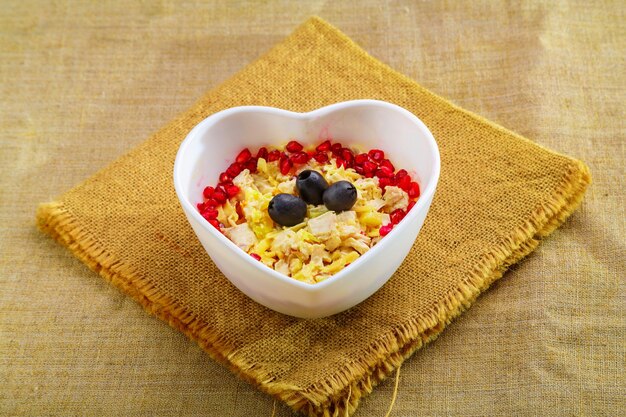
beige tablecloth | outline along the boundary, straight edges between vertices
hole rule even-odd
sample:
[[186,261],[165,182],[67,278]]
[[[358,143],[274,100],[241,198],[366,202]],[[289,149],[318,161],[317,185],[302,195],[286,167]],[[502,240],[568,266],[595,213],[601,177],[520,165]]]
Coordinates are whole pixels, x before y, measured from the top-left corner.
[[[104,282],[62,248],[34,230],[34,209],[38,202],[47,201],[108,164],[188,106],[207,89],[218,84],[284,37],[312,13],[327,19],[374,55],[442,96],[553,149],[586,161],[595,177],[580,210],[532,254],[500,280],[439,338],[402,365],[393,416],[436,415],[618,415],[626,410],[626,368],[624,182],[626,9],[622,2],[497,4],[493,2],[399,2],[217,3],[184,4],[148,2],[137,4],[60,3],[13,2],[4,4],[0,22],[1,151],[0,224],[0,415],[131,415],[288,416],[292,413],[213,362],[193,343],[146,313],[135,303]],[[388,380],[364,401],[355,416],[384,416],[391,400],[394,380]]]

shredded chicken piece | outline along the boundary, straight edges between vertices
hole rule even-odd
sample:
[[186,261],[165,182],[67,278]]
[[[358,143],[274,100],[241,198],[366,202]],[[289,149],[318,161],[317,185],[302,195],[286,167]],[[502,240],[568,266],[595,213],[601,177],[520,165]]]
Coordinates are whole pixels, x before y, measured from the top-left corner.
[[296,179],[295,177],[290,180],[279,184],[278,183],[277,189],[282,193],[293,194],[297,194],[296,191]]
[[248,169],[244,169],[232,180],[233,184],[240,188],[242,190],[246,188],[253,187],[255,182]]
[[392,211],[396,209],[406,209],[408,205],[409,199],[408,195],[405,191],[398,187],[394,186],[387,186],[385,193],[383,197],[385,201],[385,207]]
[[337,217],[335,213],[330,211],[320,216],[309,220],[307,224],[309,230],[311,234],[322,240],[326,240],[330,238],[334,230],[337,219],[335,218]]
[[249,227],[248,223],[242,223],[242,224],[229,228],[224,229],[225,235],[239,247],[247,252],[250,248],[258,242],[257,238],[253,231]]
[[317,245],[313,245],[312,249],[310,263],[317,266],[322,267],[325,265],[323,263],[325,259],[328,263],[331,260],[330,255],[326,250],[324,246],[320,244],[315,244]]
[[274,269],[278,272],[283,274],[287,276],[290,276],[290,272],[289,265],[285,259],[280,259],[279,261],[274,264]]
[[296,234],[294,231],[287,229],[277,234],[274,239],[271,245],[271,250],[275,252],[283,255],[287,253],[291,250],[292,246],[297,245],[298,241],[297,240]]
[[342,242],[341,238],[338,235],[334,234],[324,242],[325,248],[329,251],[333,251],[338,248],[341,244]]
[[337,215],[337,222],[340,223],[347,223],[356,224],[357,222],[357,216],[355,211],[349,210],[348,211],[344,211],[338,214]]
[[[361,255],[368,251],[370,248],[366,241],[362,239],[355,239],[354,237],[350,237],[343,242],[343,244],[349,247],[353,248],[361,254]],[[365,238],[367,237],[360,235]]]

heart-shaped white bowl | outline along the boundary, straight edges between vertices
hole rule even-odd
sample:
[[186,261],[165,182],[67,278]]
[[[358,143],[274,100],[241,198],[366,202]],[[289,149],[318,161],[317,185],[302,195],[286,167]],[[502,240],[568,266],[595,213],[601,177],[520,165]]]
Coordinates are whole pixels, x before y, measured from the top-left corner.
[[[189,222],[209,256],[232,284],[255,301],[278,312],[302,318],[318,318],[341,312],[363,301],[379,289],[393,274],[407,255],[425,219],[434,195],[440,171],[440,158],[437,145],[430,131],[416,116],[401,107],[385,102],[373,100],[357,100],[334,104],[308,113],[297,113],[269,107],[249,106],[231,108],[214,114],[199,123],[188,135],[181,145],[176,157],[174,169],[174,184],[180,202]],[[267,145],[281,146],[291,139],[296,139],[304,145],[317,144],[328,138],[348,146],[355,146],[365,151],[375,148],[382,149],[397,168],[405,168],[420,185],[422,192],[417,204],[391,232],[370,250],[347,267],[321,283],[307,284],[281,274],[252,258],[207,222],[197,211],[196,204],[202,201],[203,187],[217,183],[219,174],[225,170],[243,148],[254,150]]]

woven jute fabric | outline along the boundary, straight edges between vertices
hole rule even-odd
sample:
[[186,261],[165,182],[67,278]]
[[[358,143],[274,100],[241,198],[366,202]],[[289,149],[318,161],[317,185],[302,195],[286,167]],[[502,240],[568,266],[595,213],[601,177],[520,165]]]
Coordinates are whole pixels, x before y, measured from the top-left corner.
[[[6,0],[0,15],[0,143],[0,416],[255,416],[296,417],[288,406],[236,376],[180,332],[144,312],[140,304],[90,270],[62,246],[37,231],[33,212],[39,203],[52,200],[129,151],[212,87],[221,83],[284,38],[311,15],[319,15],[342,30],[368,52],[438,94],[544,146],[586,161],[594,177],[578,210],[527,257],[513,266],[434,340],[402,363],[392,416],[617,416],[626,410],[626,248],[624,146],[626,135],[625,10],[623,1],[486,1],[458,2],[391,0],[290,2],[210,1],[109,2],[67,1],[41,2]],[[364,398],[354,416],[385,416],[392,399],[397,373],[393,373]]]
[[[570,215],[580,202],[591,177],[585,164],[550,151],[443,100],[366,54],[347,37],[320,19],[312,18],[267,54],[203,97],[192,107],[132,151],[53,202],[39,207],[38,225],[68,247],[78,257],[153,313],[198,342],[210,355],[253,384],[297,410],[311,416],[341,416],[355,412],[361,398],[419,348],[431,340],[511,265],[525,256]],[[184,217],[172,187],[173,158],[181,141],[194,125],[216,111],[239,105],[264,105],[305,112],[338,101],[369,98],[391,101],[410,110],[425,122],[439,143],[442,161],[441,180],[428,219],[407,259],[386,286],[369,299],[346,312],[323,319],[303,320],[279,314],[250,300],[230,284],[205,254]]]

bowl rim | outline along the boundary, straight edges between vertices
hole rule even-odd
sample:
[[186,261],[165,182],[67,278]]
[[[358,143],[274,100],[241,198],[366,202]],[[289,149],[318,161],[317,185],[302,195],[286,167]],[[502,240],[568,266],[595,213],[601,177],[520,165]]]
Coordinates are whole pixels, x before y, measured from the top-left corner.
[[[268,106],[239,106],[226,109],[212,114],[200,122],[190,131],[182,142],[177,152],[174,164],[173,177],[175,190],[180,203],[188,214],[192,216],[203,228],[228,247],[243,255],[242,260],[266,273],[278,280],[288,285],[294,286],[311,293],[318,292],[338,281],[345,279],[353,269],[357,268],[364,261],[382,251],[394,241],[393,236],[397,236],[411,223],[410,219],[416,217],[423,209],[434,194],[440,174],[440,153],[436,142],[431,132],[421,120],[411,112],[395,104],[379,100],[367,99],[361,99],[335,103],[307,112],[301,113]],[[423,134],[429,146],[430,156],[434,162],[429,178],[415,206],[402,221],[397,224],[387,236],[392,239],[383,239],[372,248],[345,268],[321,282],[313,284],[305,283],[284,275],[256,260],[250,256],[205,220],[185,195],[183,195],[180,174],[184,164],[184,156],[190,144],[201,137],[200,132],[205,131],[219,120],[232,114],[253,111],[264,113],[280,115],[286,115],[294,119],[306,120],[349,107],[355,107],[363,105],[391,109],[400,113],[415,123],[418,128]]]

